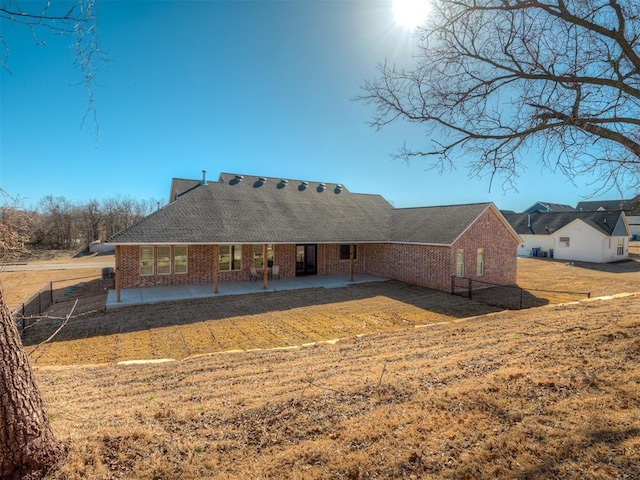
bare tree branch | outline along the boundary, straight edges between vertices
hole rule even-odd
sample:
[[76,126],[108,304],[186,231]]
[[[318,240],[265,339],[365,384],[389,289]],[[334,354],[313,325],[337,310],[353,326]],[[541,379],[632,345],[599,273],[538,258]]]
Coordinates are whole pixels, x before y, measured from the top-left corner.
[[466,163],[472,176],[501,176],[504,184],[515,188],[515,180],[526,167],[523,153],[534,148],[542,152],[538,161],[544,168],[565,173],[571,179],[594,171],[602,176],[602,188],[638,187],[640,181],[640,4],[634,0],[445,0],[435,1],[432,16],[419,32],[419,52],[414,69],[407,70],[384,63],[379,66],[377,78],[364,83],[362,95],[358,99],[375,107],[371,125],[378,129],[399,120],[421,124],[431,142],[414,150],[404,146],[396,156],[405,160],[418,157],[433,157],[441,169],[461,163],[460,158],[470,158]]
[[[108,62],[108,56],[100,47],[98,31],[98,0],[78,0],[69,7],[67,3],[46,1],[30,1],[18,2],[10,0],[0,4],[0,24],[9,26],[18,25],[27,28],[31,33],[34,43],[39,46],[46,46],[46,41],[41,39],[45,33],[69,37],[75,52],[75,66],[81,71],[82,81],[75,83],[84,87],[87,95],[87,107],[81,125],[93,129],[96,147],[99,139],[99,125],[95,100],[95,89],[98,73]],[[9,64],[10,48],[0,30],[0,62],[0,67],[10,73]],[[21,9],[21,5],[26,5],[28,10]]]
[[42,342],[35,347],[29,354],[30,357],[35,352],[42,346],[49,342],[65,327],[72,315],[77,305],[78,301],[76,298],[73,306],[68,314],[65,319],[52,335]]

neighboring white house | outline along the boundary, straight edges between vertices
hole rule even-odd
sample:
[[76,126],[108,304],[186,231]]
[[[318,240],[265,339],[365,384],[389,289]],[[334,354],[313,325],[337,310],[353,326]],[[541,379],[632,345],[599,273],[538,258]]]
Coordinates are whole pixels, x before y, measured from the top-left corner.
[[564,260],[606,263],[628,259],[628,248],[631,235],[624,211],[607,211],[585,212],[573,211],[575,212],[539,212],[504,215],[507,220],[519,235],[522,241],[518,248],[518,256],[546,256]]
[[624,200],[611,200],[587,201],[579,202],[576,207],[576,210],[581,211],[608,211],[623,210],[625,214],[630,231],[632,236],[640,239],[640,194],[632,199]]
[[640,212],[636,212],[627,216],[628,223],[631,234],[637,239],[640,239]]

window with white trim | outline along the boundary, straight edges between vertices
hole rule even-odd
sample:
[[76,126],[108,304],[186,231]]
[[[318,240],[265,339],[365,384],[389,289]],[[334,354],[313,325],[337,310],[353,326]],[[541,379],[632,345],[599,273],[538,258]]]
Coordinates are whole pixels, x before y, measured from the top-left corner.
[[624,238],[618,238],[617,243],[617,255],[622,256],[620,255],[624,255]]
[[140,275],[154,275],[154,247],[150,246],[141,246],[139,250],[139,267]]
[[185,244],[184,246],[173,246],[173,261],[174,273],[178,274],[182,274],[187,273],[188,269],[188,248]]
[[465,273],[464,264],[464,250],[462,249],[458,249],[456,255],[456,276],[460,277],[464,277]]
[[228,271],[241,270],[242,266],[242,245],[219,245],[219,271]]
[[171,274],[171,246],[158,246],[156,251],[157,263],[157,274],[161,275]]
[[562,247],[570,247],[570,237],[560,237],[559,240],[559,246]]
[[477,251],[477,276],[482,276],[484,273],[484,249],[482,248],[478,248]]

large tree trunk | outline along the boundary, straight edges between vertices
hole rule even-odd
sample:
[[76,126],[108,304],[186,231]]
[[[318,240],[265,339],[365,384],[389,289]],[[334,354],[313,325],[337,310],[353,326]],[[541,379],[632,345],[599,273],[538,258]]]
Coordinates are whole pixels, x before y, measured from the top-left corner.
[[64,453],[62,445],[55,439],[43,407],[43,403],[19,335],[17,327],[11,317],[0,287],[0,479],[6,480],[23,479],[38,479],[42,477],[58,463]]

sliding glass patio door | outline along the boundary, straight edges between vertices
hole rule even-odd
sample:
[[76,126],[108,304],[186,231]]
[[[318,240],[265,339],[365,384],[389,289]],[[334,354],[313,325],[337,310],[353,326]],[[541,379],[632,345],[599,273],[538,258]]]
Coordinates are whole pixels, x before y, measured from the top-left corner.
[[317,244],[301,244],[296,246],[296,276],[313,275],[317,274]]

